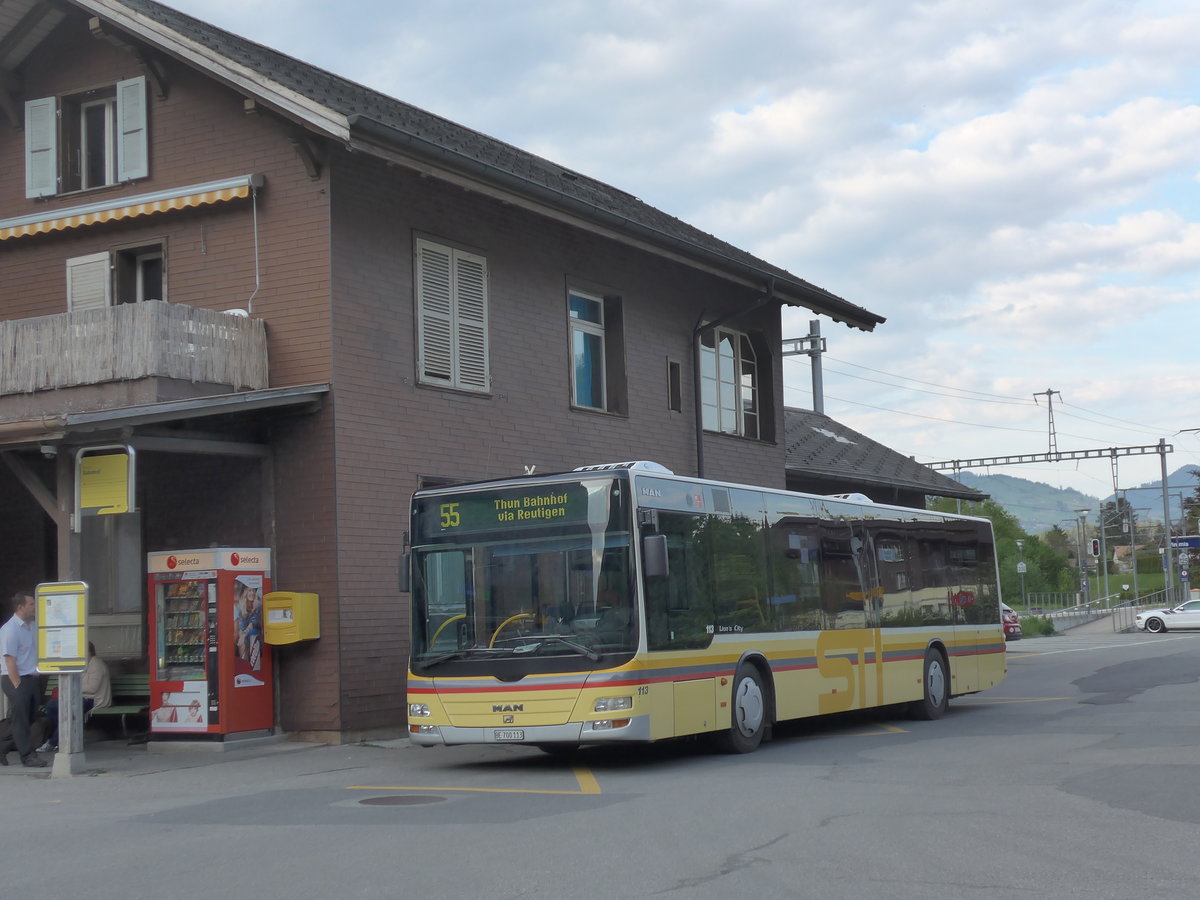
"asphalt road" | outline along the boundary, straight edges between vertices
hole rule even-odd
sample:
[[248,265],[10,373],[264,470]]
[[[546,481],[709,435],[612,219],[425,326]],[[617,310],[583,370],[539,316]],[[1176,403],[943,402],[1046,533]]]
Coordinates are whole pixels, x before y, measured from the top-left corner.
[[932,898],[1173,898],[1196,897],[1200,838],[1200,634],[1081,634],[1019,641],[1009,645],[1009,678],[998,689],[952,702],[950,714],[935,723],[877,714],[788,725],[753,755],[716,757],[694,742],[584,754],[565,762],[522,747],[419,749],[404,741],[339,747],[279,744],[233,753],[159,753],[121,746],[89,754],[104,770],[89,778],[1,777],[0,897],[175,898],[552,898],[671,897]]

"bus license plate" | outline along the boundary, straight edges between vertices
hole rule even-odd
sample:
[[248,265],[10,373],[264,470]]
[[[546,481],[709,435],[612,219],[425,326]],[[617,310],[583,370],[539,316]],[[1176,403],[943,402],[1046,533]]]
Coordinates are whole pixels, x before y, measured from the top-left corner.
[[506,730],[494,730],[494,740],[499,741],[519,741],[524,740],[524,731],[519,729],[510,729]]

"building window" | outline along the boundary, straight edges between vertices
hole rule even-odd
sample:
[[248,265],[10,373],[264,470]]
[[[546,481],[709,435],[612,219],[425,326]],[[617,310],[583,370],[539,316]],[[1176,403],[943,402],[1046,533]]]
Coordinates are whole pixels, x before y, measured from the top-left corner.
[[703,425],[704,429],[758,439],[760,435],[760,380],[757,357],[751,341],[747,335],[724,328],[703,331],[700,348]]
[[26,196],[32,198],[95,188],[145,177],[149,174],[146,88],[144,76],[104,87],[77,93],[28,101],[25,105]]
[[68,259],[66,263],[68,311],[75,311],[119,304],[165,299],[164,249],[162,243],[96,253]]
[[478,255],[417,238],[415,250],[419,380],[424,383],[480,392],[490,391],[488,339],[488,279],[486,258]]
[[164,256],[161,244],[116,251],[114,255],[114,279],[115,285],[114,298],[116,303],[143,302],[149,300],[165,300]]
[[[116,128],[116,97],[113,89],[107,96],[86,100],[73,109],[64,101],[67,124],[76,126],[78,130],[74,136],[78,151],[74,159],[68,159],[68,173],[79,189],[87,189],[112,184],[116,179],[116,159],[117,151]],[[73,168],[69,163],[78,163]]]
[[682,412],[682,367],[679,361],[667,359],[667,369],[668,407],[671,411]]
[[607,410],[605,388],[605,324],[603,299],[572,291],[568,297],[572,365],[571,370],[572,398],[573,404],[579,407]]
[[571,402],[574,407],[624,414],[627,410],[624,374],[622,309],[620,299],[570,289],[568,296],[569,341]]

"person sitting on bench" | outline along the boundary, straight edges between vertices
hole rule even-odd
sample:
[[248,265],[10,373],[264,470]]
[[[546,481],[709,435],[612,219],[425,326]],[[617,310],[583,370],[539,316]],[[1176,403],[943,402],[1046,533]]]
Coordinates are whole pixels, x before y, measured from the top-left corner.
[[[109,670],[106,663],[96,655],[94,644],[89,641],[87,663],[82,674],[81,691],[83,698],[83,715],[85,720],[90,711],[112,705],[111,681]],[[47,740],[38,750],[57,750],[59,719],[58,692],[45,706],[46,713],[50,720],[47,733]]]

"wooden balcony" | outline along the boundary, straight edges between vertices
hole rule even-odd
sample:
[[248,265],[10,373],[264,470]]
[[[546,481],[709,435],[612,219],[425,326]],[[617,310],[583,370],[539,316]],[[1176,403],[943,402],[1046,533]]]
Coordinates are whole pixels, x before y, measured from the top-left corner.
[[68,313],[0,322],[0,419],[103,408],[268,387],[266,329],[262,320],[159,301],[150,301]]

